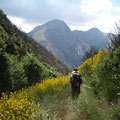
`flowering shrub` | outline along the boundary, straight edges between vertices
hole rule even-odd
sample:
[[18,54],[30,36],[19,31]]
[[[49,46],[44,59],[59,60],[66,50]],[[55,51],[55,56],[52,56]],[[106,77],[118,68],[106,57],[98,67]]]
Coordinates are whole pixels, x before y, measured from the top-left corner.
[[37,111],[36,108],[33,107],[33,102],[32,98],[31,100],[27,100],[29,99],[25,96],[22,98],[16,98],[14,94],[17,94],[15,93],[11,93],[9,96],[9,98],[7,94],[3,93],[2,92],[2,96],[0,100],[0,119],[5,120],[20,120],[24,119],[28,120],[30,119],[30,115],[31,115],[35,112]]
[[68,76],[64,76],[63,78],[63,76],[59,76],[59,77],[51,79],[45,80],[41,83],[37,83],[35,86],[29,87],[31,88],[24,90],[27,91],[27,92],[30,97],[32,93],[32,96],[41,98],[43,96],[47,94],[52,94],[56,93],[54,94],[59,93],[61,92],[63,88],[66,88],[64,87],[68,84],[69,80],[69,77]]
[[99,51],[98,54],[97,54],[86,60],[85,61],[82,65],[78,67],[78,69],[80,73],[80,75],[81,73],[84,78],[85,76],[85,80],[87,81],[85,81],[88,86],[91,86],[91,88],[96,97],[100,97],[101,86],[100,81],[97,75],[98,70],[97,72],[97,70],[100,63],[101,64],[103,62],[103,58],[104,56],[109,54],[110,53],[106,50],[102,51]]
[[[9,97],[6,93],[2,93],[2,96],[0,100],[0,119],[5,120],[21,120],[23,119],[28,120],[32,118],[30,117],[37,117],[37,109],[33,104],[35,100],[37,100],[46,94],[51,94],[58,93],[58,95],[61,91],[67,84],[69,80],[68,76],[62,77],[61,75],[60,77],[52,79],[45,80],[41,83],[38,83],[35,85],[25,89],[23,89],[17,92],[11,93],[10,93]],[[40,107],[39,103],[38,106],[39,107]]]
[[83,74],[91,74],[91,73],[96,67],[101,60],[101,58],[104,54],[108,54],[108,51],[106,50],[102,51],[99,51],[97,55],[95,55],[92,57],[86,60],[85,61],[82,65],[78,67],[79,72]]

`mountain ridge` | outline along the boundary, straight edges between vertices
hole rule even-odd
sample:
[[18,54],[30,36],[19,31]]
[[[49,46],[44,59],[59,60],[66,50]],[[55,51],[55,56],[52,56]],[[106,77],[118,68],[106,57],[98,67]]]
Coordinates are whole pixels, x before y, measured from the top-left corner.
[[65,64],[71,68],[76,67],[74,66],[79,66],[81,63],[82,56],[84,55],[85,51],[89,50],[91,46],[94,46],[98,48],[99,49],[101,49],[102,43],[102,42],[106,42],[106,39],[102,32],[98,29],[97,28],[93,28],[87,31],[81,31],[76,30],[72,31],[71,30],[67,24],[63,21],[56,19],[54,19],[40,26],[35,27],[32,31],[28,33],[28,36],[32,37],[32,38],[40,44],[41,44],[46,48]]

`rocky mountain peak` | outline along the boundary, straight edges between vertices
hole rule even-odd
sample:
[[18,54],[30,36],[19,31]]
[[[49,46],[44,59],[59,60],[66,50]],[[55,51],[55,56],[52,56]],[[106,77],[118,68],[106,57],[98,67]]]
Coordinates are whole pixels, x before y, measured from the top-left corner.
[[36,41],[44,46],[51,52],[59,59],[64,63],[71,67],[79,66],[81,63],[82,56],[84,55],[85,51],[89,50],[90,46],[93,46],[99,49],[101,49],[103,48],[103,44],[106,42],[106,38],[104,34],[99,29],[95,28],[91,28],[90,30],[86,31],[77,30],[71,31],[69,27],[68,27],[64,21],[56,19],[54,19],[42,25],[37,27],[32,31],[27,35],[29,35],[32,33],[31,37]]

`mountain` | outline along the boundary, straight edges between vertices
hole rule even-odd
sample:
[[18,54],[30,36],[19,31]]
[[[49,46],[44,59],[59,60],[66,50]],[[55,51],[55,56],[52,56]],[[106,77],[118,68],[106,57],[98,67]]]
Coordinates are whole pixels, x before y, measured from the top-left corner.
[[106,43],[106,38],[104,34],[99,30],[96,28],[91,29],[87,31],[80,31],[74,30],[76,31],[71,31],[69,27],[68,27],[64,21],[59,20],[55,19],[55,20],[50,21],[40,26],[35,27],[32,31],[28,33],[28,36],[32,37],[35,41],[43,45],[48,50],[52,53],[59,59],[64,63],[71,68],[72,68],[81,64],[81,60],[83,55],[84,55],[85,51],[89,50],[90,48],[90,46],[94,46],[100,49],[101,48],[102,48],[104,43]]
[[21,61],[22,57],[27,56],[29,54],[34,54],[40,62],[44,62],[53,67],[58,71],[62,73],[66,73],[68,72],[68,68],[64,65],[53,55],[44,47],[36,42],[34,40],[27,36],[27,34],[19,30],[16,26],[12,24],[3,12],[4,11],[0,10],[0,41],[1,39],[0,44],[0,48],[1,46],[1,41],[3,41],[3,45],[7,46],[6,47],[5,52],[8,54],[12,55],[17,56],[18,60]]
[[82,41],[83,41],[91,46],[93,46],[99,49],[102,49],[106,47],[105,44],[106,46],[107,40],[107,34],[106,34],[102,32],[98,29],[97,28],[93,28],[87,31],[79,31],[75,30],[74,29],[73,34],[77,36],[79,40],[80,39]]

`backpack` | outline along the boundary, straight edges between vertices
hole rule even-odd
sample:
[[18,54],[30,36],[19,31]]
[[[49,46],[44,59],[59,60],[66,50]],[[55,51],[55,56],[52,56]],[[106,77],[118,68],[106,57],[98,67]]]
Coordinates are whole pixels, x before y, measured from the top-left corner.
[[73,74],[72,77],[72,86],[77,87],[79,87],[82,82],[81,77],[79,74]]

